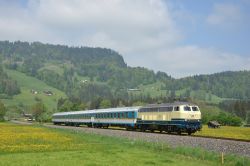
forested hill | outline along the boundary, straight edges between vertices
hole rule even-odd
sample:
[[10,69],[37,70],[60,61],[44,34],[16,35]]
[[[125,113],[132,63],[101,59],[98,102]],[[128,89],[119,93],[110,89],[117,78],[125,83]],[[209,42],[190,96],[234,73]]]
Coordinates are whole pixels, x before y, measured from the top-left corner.
[[[135,88],[142,84],[151,84],[159,80],[163,80],[172,79],[164,73],[160,72],[156,74],[151,70],[141,67],[132,68],[127,66],[123,59],[123,57],[116,52],[110,49],[102,48],[78,47],[71,47],[59,45],[43,44],[39,42],[30,43],[17,41],[17,42],[2,41],[0,44],[0,55],[1,61],[6,68],[19,71],[31,76],[35,77],[43,81],[52,86],[64,91],[69,96],[81,96],[80,91],[87,88],[88,90],[93,86],[97,95],[108,97],[111,96],[107,94],[121,94],[123,97],[127,92],[127,88]],[[92,86],[88,84],[92,82]],[[94,95],[93,90],[91,93]]]
[[206,75],[202,75],[189,77],[173,80],[170,82],[166,84],[166,89],[177,89],[175,90],[184,89],[196,91],[199,90],[203,90],[209,93],[214,94],[222,98],[244,99],[250,99],[250,71],[236,71],[234,72],[230,71],[226,71],[228,72],[214,73],[216,74]]
[[6,97],[6,95],[10,96],[20,93],[20,87],[18,86],[16,81],[8,77],[7,73],[4,72],[2,67],[0,64],[0,98],[2,98]]
[[[0,59],[5,68],[18,71],[26,74],[30,76],[35,77],[51,86],[59,89],[65,92],[68,97],[81,101],[87,102],[97,98],[125,98],[127,101],[128,95],[127,89],[139,89],[145,87],[144,89],[149,89],[148,87],[157,89],[155,96],[168,97],[181,95],[185,97],[192,97],[192,93],[202,92],[204,94],[197,97],[205,100],[207,94],[219,96],[221,98],[250,99],[250,71],[225,72],[208,75],[202,75],[189,77],[178,79],[174,79],[163,72],[159,72],[155,73],[151,70],[141,67],[128,67],[120,54],[110,49],[102,48],[78,47],[71,47],[59,45],[44,44],[39,42],[30,43],[17,41],[19,42],[0,41]],[[151,96],[152,91],[148,90],[145,94],[142,90],[140,95]],[[17,90],[9,94],[12,95],[18,93],[18,87]],[[1,93],[7,93],[3,89]]]
[[127,67],[121,55],[114,51],[110,49],[102,48],[78,47],[71,47],[60,45],[43,44],[39,42],[30,43],[26,42],[22,42],[18,41],[16,42],[0,41],[0,49],[1,53],[6,59],[11,60],[13,64],[23,62],[23,65],[26,65],[26,63],[39,63],[38,68],[47,62],[54,61],[52,60],[58,61],[63,63],[68,61],[78,67],[80,67],[86,64],[90,65],[105,64],[110,65],[114,65],[120,67]]

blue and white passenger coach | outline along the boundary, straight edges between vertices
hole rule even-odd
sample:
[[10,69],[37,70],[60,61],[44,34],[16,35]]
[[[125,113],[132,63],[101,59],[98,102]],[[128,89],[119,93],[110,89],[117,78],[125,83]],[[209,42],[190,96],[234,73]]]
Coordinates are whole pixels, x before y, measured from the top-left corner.
[[67,112],[62,112],[53,114],[52,120],[54,124],[62,124],[74,126],[85,125],[89,127],[106,127],[113,126],[124,127],[133,130],[138,129],[142,131],[150,130],[152,132],[155,130],[161,131],[159,132],[165,131],[169,133],[174,132],[180,133],[183,132],[191,134],[202,128],[201,119],[201,113],[198,106],[190,103],[167,103],[165,104],[159,104],[151,105],[140,107],[129,107],[115,108],[101,109],[81,111]]

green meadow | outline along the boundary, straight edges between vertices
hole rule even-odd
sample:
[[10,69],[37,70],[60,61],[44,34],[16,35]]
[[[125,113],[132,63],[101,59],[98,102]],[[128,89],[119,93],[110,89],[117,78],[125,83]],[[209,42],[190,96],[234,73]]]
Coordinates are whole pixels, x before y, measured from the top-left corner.
[[195,135],[202,136],[218,137],[225,138],[240,139],[250,141],[250,128],[248,127],[240,127],[226,126],[222,126],[219,128],[214,129],[212,128],[208,128],[207,125],[203,125],[203,126],[202,130],[196,133],[195,134]]
[[[7,166],[28,166],[32,165],[47,166],[51,165],[55,166],[70,165],[123,165],[158,165],[173,165],[200,166],[221,165],[221,159],[220,154],[204,151],[206,150],[179,147],[174,149],[165,144],[144,142],[140,141],[134,141],[126,139],[90,134],[63,129],[51,129],[39,126],[28,126],[5,123],[0,123],[0,165]],[[231,156],[225,155],[224,165],[249,165],[250,161],[245,158],[237,156]]]
[[[40,100],[45,104],[48,109],[53,110],[51,109],[56,109],[57,104],[57,100],[62,97],[66,97],[65,93],[57,89],[52,87],[41,81],[33,77],[27,76],[26,74],[19,72],[15,70],[9,70],[5,69],[10,77],[16,80],[18,84],[21,88],[21,93],[17,95],[16,95],[11,99],[4,99],[2,100],[5,104],[7,106],[17,105],[21,103],[25,104],[26,106],[30,106],[36,103],[37,101],[35,100]],[[50,96],[45,95],[42,91],[47,90],[53,91],[54,95]],[[32,94],[31,91],[32,89],[38,92],[38,94]]]

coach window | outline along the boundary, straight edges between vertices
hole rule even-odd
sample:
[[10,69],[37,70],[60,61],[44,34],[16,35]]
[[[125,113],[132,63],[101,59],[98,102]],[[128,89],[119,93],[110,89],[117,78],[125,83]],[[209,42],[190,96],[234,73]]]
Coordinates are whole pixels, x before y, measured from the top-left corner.
[[133,119],[135,115],[133,111],[132,113],[132,117]]
[[128,118],[128,112],[125,113],[125,118]]
[[174,111],[179,111],[179,106],[175,106],[177,107],[174,107]]

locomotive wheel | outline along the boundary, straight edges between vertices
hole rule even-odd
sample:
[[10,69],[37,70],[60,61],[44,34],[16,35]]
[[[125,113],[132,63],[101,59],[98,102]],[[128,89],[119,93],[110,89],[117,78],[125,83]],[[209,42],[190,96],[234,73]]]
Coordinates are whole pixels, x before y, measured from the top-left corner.
[[145,132],[145,128],[142,127],[140,130],[141,132]]

